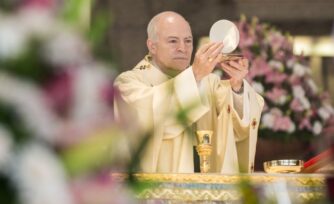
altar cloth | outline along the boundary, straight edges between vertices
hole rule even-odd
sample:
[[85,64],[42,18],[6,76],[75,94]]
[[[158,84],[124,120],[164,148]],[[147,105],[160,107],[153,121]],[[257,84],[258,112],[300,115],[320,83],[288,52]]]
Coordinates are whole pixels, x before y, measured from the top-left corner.
[[[202,201],[212,201],[212,203],[219,203],[227,201],[238,201],[248,198],[243,198],[245,190],[249,190],[254,191],[254,196],[258,196],[260,200],[266,201],[284,199],[290,199],[291,203],[299,202],[303,203],[308,201],[325,199],[326,195],[326,174],[271,174],[263,173],[241,174],[199,174],[201,173],[184,174],[136,173],[132,176],[138,181],[152,183],[151,187],[144,189],[136,194],[136,197],[142,200],[153,201],[162,201],[160,203],[204,203]],[[129,177],[125,174],[114,174],[111,175],[115,180],[122,181]]]

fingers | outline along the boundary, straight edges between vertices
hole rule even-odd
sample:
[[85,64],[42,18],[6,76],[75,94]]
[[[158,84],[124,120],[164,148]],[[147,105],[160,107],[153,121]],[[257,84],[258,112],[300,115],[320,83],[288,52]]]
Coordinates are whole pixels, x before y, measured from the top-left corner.
[[206,44],[205,44],[199,48],[197,52],[198,54],[202,54],[206,52],[208,49],[210,47],[215,43],[211,42]]
[[238,79],[243,79],[248,73],[248,60],[246,59],[247,60],[231,61],[228,63],[222,63],[220,64],[223,69],[231,78]]
[[241,71],[244,70],[248,70],[248,60],[244,58],[234,61],[228,61],[227,63],[223,63],[221,64],[225,64],[235,68],[236,69]]
[[213,45],[208,48],[206,52],[203,53],[204,57],[211,58],[216,58],[219,53],[221,53],[221,51],[223,47],[223,43],[214,43]]
[[209,61],[213,61],[213,60],[221,51],[223,47],[223,43],[222,42],[218,43],[212,42],[204,45],[197,51],[196,56],[202,58],[206,60],[210,58],[212,59]]

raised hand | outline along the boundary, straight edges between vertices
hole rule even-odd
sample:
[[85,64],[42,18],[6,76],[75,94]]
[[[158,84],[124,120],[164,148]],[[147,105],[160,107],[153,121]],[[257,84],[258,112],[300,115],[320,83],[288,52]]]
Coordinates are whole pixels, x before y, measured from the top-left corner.
[[218,43],[214,43],[212,42],[207,44],[206,44],[199,48],[195,55],[193,65],[192,63],[192,68],[197,82],[198,81],[199,81],[204,77],[212,72],[212,71],[220,60],[222,56],[221,51],[223,47],[223,43],[222,42]]
[[225,71],[229,76],[230,78],[230,82],[233,90],[238,91],[239,91],[242,86],[243,80],[246,76],[248,73],[249,66],[249,62],[248,59],[244,58],[243,58],[233,61],[222,62],[218,64],[218,68],[219,67]]

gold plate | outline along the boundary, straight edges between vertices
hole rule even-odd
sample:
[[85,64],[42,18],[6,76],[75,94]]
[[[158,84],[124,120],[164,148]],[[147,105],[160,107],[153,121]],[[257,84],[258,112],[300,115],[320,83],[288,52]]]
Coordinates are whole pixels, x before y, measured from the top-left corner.
[[302,168],[303,170],[304,161],[302,160],[294,160],[290,159],[292,160],[276,160],[268,161],[263,163],[265,172],[268,173],[296,173],[301,172]]
[[238,53],[232,53],[230,54],[223,54],[220,60],[220,62],[223,62],[232,61],[238,60],[244,57],[240,54]]

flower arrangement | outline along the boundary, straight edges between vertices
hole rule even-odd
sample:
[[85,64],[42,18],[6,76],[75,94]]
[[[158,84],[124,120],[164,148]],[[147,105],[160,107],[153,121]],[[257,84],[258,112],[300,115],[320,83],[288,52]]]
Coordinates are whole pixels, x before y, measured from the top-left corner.
[[256,91],[264,97],[265,101],[265,105],[259,129],[259,136],[263,137],[282,138],[287,139],[295,137],[306,140],[311,139],[321,134],[324,128],[328,123],[329,119],[333,117],[334,113],[333,107],[330,104],[328,95],[319,91],[311,76],[311,71],[306,59],[302,56],[297,56],[293,54],[293,50],[292,37],[281,32],[268,24],[261,23],[255,18],[249,23],[245,17],[241,17],[240,21],[236,23],[240,32],[240,39],[239,50],[244,56],[250,60],[250,68],[248,80]]
[[[0,201],[6,203],[25,203],[29,204],[42,203],[62,203],[66,204],[79,203],[135,203],[131,201],[117,201],[118,196],[109,196],[118,193],[109,175],[114,146],[119,145],[116,141],[121,133],[113,121],[113,106],[112,102],[113,88],[112,83],[114,72],[112,65],[99,61],[93,51],[93,46],[85,31],[61,17],[52,6],[56,3],[52,0],[25,0],[23,5],[15,5],[14,11],[4,12],[0,10],[0,187]],[[69,1],[76,5],[84,1]],[[132,196],[119,194],[120,198]],[[68,11],[72,16],[76,12]],[[104,171],[108,166],[108,175]],[[90,194],[86,192],[97,192]]]

